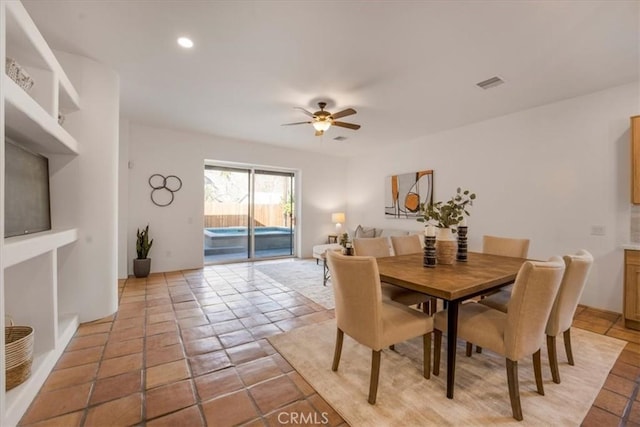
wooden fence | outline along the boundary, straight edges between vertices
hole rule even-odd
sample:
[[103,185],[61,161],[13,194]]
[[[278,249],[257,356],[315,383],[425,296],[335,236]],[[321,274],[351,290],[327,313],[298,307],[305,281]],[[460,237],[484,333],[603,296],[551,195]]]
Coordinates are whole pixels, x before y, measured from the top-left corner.
[[[242,205],[235,203],[221,203],[207,202],[205,205],[204,228],[223,227],[248,227],[247,205]],[[255,226],[281,226],[288,227],[290,223],[289,215],[285,213],[282,204],[272,204],[270,205],[256,205],[254,209],[255,221]]]

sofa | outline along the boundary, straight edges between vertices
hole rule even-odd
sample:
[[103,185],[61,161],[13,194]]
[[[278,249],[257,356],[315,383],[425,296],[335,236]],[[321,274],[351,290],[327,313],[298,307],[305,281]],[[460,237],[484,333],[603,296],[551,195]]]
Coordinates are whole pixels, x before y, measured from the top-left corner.
[[[354,229],[349,229],[347,232],[351,240],[362,238],[384,237],[399,236],[403,236],[411,234],[421,234],[420,230],[412,231],[398,229],[373,227],[359,225]],[[340,250],[342,247],[337,243],[333,243],[329,244],[325,244],[315,245],[313,248],[313,257],[319,260],[324,259],[324,253],[328,250]],[[393,252],[390,239],[388,239],[392,254]]]
[[[387,238],[391,254],[393,254],[393,249],[390,237],[393,236],[403,236],[411,234],[422,234],[421,230],[412,231],[389,228],[371,227],[359,225],[354,229],[347,231],[351,240],[363,238],[385,237]],[[325,262],[325,253],[330,250],[341,250],[342,246],[337,243],[332,243],[330,244],[322,244],[313,246],[313,258],[315,258],[317,263],[321,260]],[[328,277],[325,263],[325,279],[323,284],[325,284]]]

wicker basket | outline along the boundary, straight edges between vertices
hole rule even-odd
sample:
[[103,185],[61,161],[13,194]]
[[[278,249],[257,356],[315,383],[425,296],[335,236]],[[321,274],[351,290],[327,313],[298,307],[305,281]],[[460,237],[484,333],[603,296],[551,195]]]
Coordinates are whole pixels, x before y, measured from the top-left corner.
[[34,84],[34,80],[30,77],[23,67],[18,64],[14,59],[7,57],[6,60],[6,74],[20,87],[27,92],[31,89]]
[[14,326],[11,320],[11,326],[5,327],[5,358],[6,390],[10,390],[25,381],[31,375],[31,367],[33,359],[34,335],[34,329],[28,326]]

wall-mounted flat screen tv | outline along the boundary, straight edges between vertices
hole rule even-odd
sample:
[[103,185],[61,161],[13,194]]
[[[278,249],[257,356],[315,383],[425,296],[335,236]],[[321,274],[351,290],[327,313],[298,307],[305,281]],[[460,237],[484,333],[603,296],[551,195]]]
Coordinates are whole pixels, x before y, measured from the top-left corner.
[[27,150],[14,141],[6,139],[5,148],[5,237],[9,237],[39,232],[51,229],[48,159],[41,155]]

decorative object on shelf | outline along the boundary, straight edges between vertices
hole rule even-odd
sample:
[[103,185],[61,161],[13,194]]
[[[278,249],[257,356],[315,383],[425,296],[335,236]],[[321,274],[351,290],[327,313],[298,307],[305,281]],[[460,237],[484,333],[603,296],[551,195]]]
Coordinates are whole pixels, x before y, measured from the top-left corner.
[[433,170],[425,170],[412,173],[388,176],[385,181],[385,218],[416,218],[421,215],[420,211],[422,204],[433,204]]
[[[180,190],[182,186],[182,182],[180,178],[174,175],[164,176],[160,174],[152,174],[148,180],[149,184],[152,188],[151,195],[151,199],[154,204],[160,207],[165,207],[171,204],[174,199],[174,193]],[[163,201],[163,194],[165,198]]]
[[136,247],[137,257],[133,263],[135,277],[139,278],[143,278],[148,276],[150,272],[150,267],[151,259],[147,257],[153,243],[153,239],[149,240],[149,224],[143,230],[137,229],[137,236]]
[[10,326],[5,327],[5,373],[6,379],[5,390],[9,390],[17,386],[26,380],[30,376],[33,358],[34,338],[34,329],[28,326],[14,326],[12,319],[9,319]]
[[420,210],[422,216],[416,219],[420,222],[427,222],[435,224],[438,228],[438,233],[436,241],[436,256],[438,264],[453,264],[456,258],[457,247],[457,243],[452,234],[456,232],[456,227],[464,220],[464,216],[470,216],[466,206],[471,206],[476,197],[475,193],[457,188],[456,193],[452,198],[445,203],[441,201],[434,203],[432,202],[427,205],[421,203]]
[[436,253],[435,244],[436,240],[435,233],[435,227],[432,225],[428,225],[425,230],[425,234],[424,241],[425,244],[424,249],[423,266],[426,267],[432,268],[436,266]]
[[468,227],[461,223],[458,227],[457,231],[458,237],[458,247],[456,259],[461,262],[467,262],[467,237]]
[[62,112],[58,112],[58,116],[57,121],[59,125],[63,125],[63,124],[65,120],[65,116]]
[[21,66],[12,58],[6,57],[6,74],[21,88],[27,92],[33,87],[34,81],[24,69],[22,66]]

